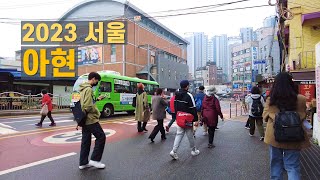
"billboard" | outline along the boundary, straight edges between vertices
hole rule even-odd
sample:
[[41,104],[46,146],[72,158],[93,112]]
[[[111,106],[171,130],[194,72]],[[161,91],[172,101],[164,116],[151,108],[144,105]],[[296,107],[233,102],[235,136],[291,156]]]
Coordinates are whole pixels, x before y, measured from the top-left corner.
[[78,54],[78,65],[93,64],[102,63],[102,46],[87,46],[85,47],[79,47]]

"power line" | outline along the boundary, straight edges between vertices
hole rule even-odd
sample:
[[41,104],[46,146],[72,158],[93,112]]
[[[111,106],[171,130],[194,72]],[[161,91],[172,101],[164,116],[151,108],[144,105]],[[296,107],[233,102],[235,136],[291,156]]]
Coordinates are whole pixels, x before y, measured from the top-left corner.
[[[171,12],[185,10],[189,10],[203,8],[208,8],[208,7],[212,8],[225,6],[242,2],[250,1],[252,0],[238,0],[240,1],[236,1],[225,3],[210,5],[200,6],[191,8],[177,9],[175,9],[163,11],[152,12],[148,14],[147,13],[143,13],[142,15],[151,17],[150,14],[156,14],[164,12]],[[20,21],[25,20],[32,21],[32,19],[13,18],[12,18],[0,18],[0,19],[5,20],[16,20]],[[91,16],[93,17],[88,17],[91,18],[108,17],[114,17],[112,16]],[[86,17],[76,17],[72,18],[67,18],[70,19],[75,19],[88,18]],[[36,20],[49,20],[47,21],[54,20],[58,20],[56,19],[33,19]],[[129,7],[128,5],[128,7],[127,10]],[[161,16],[163,16],[162,14]]]
[[159,16],[147,17],[150,18],[161,18],[180,16],[186,15],[199,14],[209,13],[220,12],[230,11],[237,10],[251,9],[255,8],[264,7],[269,7],[269,5],[258,5],[256,6],[242,7],[238,8],[224,9],[211,11],[207,11],[193,12],[186,13],[174,14]]
[[240,1],[236,1],[225,3],[223,3],[211,5],[200,6],[188,8],[176,9],[167,10],[163,11],[153,12],[147,14],[156,14],[166,12],[180,11],[189,10],[199,9],[206,8],[216,7],[228,5],[244,2],[250,1],[252,0],[238,0]]
[[[143,18],[150,19],[156,19],[172,17],[188,15],[201,14],[210,13],[221,12],[230,11],[241,10],[257,8],[264,7],[269,7],[269,5],[259,5],[257,6],[252,6],[236,8],[227,9],[223,9],[211,11],[206,11],[194,12],[184,13],[174,14],[155,16],[147,16]],[[69,20],[73,19],[74,20],[89,19],[93,19],[111,17],[116,17],[114,16],[94,16],[90,17],[77,17],[67,19]],[[0,21],[0,23],[11,23],[15,22],[19,23],[18,19],[2,18],[0,18],[0,19],[5,20],[11,20],[9,21]],[[128,19],[132,19],[135,17],[125,17]],[[56,19],[50,19],[53,20],[58,20]],[[28,21],[33,21],[29,19]],[[44,20],[43,18],[42,20]]]
[[11,6],[4,6],[0,7],[1,10],[12,9],[17,9],[29,7],[43,6],[57,4],[64,4],[69,2],[63,1],[52,1],[50,2],[37,3],[35,4],[36,3],[32,4],[22,4]]

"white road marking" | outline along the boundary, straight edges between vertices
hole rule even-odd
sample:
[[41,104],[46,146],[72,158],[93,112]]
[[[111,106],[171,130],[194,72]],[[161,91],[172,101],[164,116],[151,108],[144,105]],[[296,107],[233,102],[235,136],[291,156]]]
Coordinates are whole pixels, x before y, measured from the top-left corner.
[[[14,116],[12,117],[8,116],[4,117],[4,118],[0,116],[0,120],[6,119],[7,120],[16,119],[20,119],[22,118],[27,119],[36,118],[41,116],[40,113],[39,114],[30,116],[21,115],[19,116]],[[52,116],[57,117],[72,116],[72,114],[68,113],[58,114],[54,113],[53,115],[52,113]]]
[[[24,122],[36,121],[40,120],[41,117],[39,116],[37,117],[33,117],[33,119],[31,120],[23,120],[15,121],[11,121],[1,122],[7,124],[8,124]],[[67,116],[63,117],[63,116],[56,117],[53,115],[54,120],[58,119],[56,120],[70,118],[74,119],[73,118],[72,116]],[[21,117],[20,119],[22,119]],[[30,119],[29,117],[28,119]]]
[[15,129],[17,129],[8,125],[6,125],[2,123],[0,123],[0,127],[1,126],[5,128]]
[[[59,121],[55,121],[55,123],[59,124],[57,123],[71,122],[75,122],[72,120],[63,120]],[[44,122],[41,124],[51,124],[51,122]],[[34,124],[26,124],[29,125],[36,125]]]
[[35,166],[46,163],[60,159],[75,155],[77,154],[75,152],[71,152],[73,153],[70,153],[54,157],[46,159],[31,163],[20,166],[5,170],[1,171],[0,170],[0,175],[2,175],[10,173],[24,169]]
[[11,134],[19,132],[11,129],[0,127],[0,134]]

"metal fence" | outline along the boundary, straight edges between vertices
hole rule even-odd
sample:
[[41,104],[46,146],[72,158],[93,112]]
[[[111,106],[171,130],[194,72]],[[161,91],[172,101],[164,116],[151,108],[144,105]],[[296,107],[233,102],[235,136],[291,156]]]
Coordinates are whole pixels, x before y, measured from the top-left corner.
[[240,102],[234,101],[228,101],[223,103],[227,103],[228,107],[222,107],[222,112],[226,118],[232,118],[241,116],[248,115],[248,111],[249,109],[248,105],[244,105]]
[[[27,110],[25,111],[32,110],[40,110],[41,108],[41,101],[42,99],[41,94],[33,95],[29,94],[29,95],[22,94],[18,92],[2,92],[4,93],[0,93],[0,110]],[[52,99],[52,101],[54,109],[65,109],[69,108],[70,102],[70,97],[65,96],[55,95],[48,93],[48,94]]]

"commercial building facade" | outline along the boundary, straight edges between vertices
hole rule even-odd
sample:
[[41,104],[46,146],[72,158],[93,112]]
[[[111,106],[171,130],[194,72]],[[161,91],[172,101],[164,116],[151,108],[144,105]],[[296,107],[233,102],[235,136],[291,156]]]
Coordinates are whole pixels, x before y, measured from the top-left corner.
[[[291,72],[295,81],[299,83],[300,92],[307,97],[307,101],[311,101],[315,96],[315,70],[316,60],[315,49],[316,45],[320,40],[320,1],[308,0],[289,0],[284,3],[290,11],[294,14],[293,19],[285,21],[285,39],[284,39],[287,50],[288,59],[287,70]],[[309,8],[311,4],[313,8]]]
[[253,62],[258,59],[258,45],[259,45],[257,41],[251,41],[253,42],[249,42],[232,47],[232,70],[233,68],[232,77],[232,81],[233,89],[234,93],[243,93],[248,91],[251,90],[252,84],[252,82],[256,80],[254,79],[253,78]]
[[[177,84],[173,84],[171,78],[162,78],[159,76],[171,74],[174,68],[179,69],[180,74],[175,81],[179,81],[188,77],[187,54],[187,48],[188,42],[184,39],[157,21],[151,18],[144,12],[130,3],[113,0],[106,0],[104,1],[96,0],[94,1],[87,1],[74,7],[65,14],[60,20],[71,20],[75,18],[84,17],[80,20],[93,20],[89,17],[95,16],[95,21],[120,20],[127,22],[127,30],[126,34],[127,40],[127,44],[123,45],[98,45],[81,48],[88,49],[95,49],[96,52],[99,52],[99,62],[92,64],[79,65],[78,73],[79,75],[93,71],[110,70],[116,71],[125,76],[147,78],[157,81],[162,88],[174,89],[178,88]],[[174,62],[174,67],[167,65]]]
[[255,69],[260,76],[264,79],[270,78],[274,76],[280,72],[280,49],[278,39],[276,34],[277,30],[278,29],[274,26],[275,27],[264,27],[257,30],[256,31],[258,39],[259,45],[259,51],[258,60],[254,62],[254,71]]

